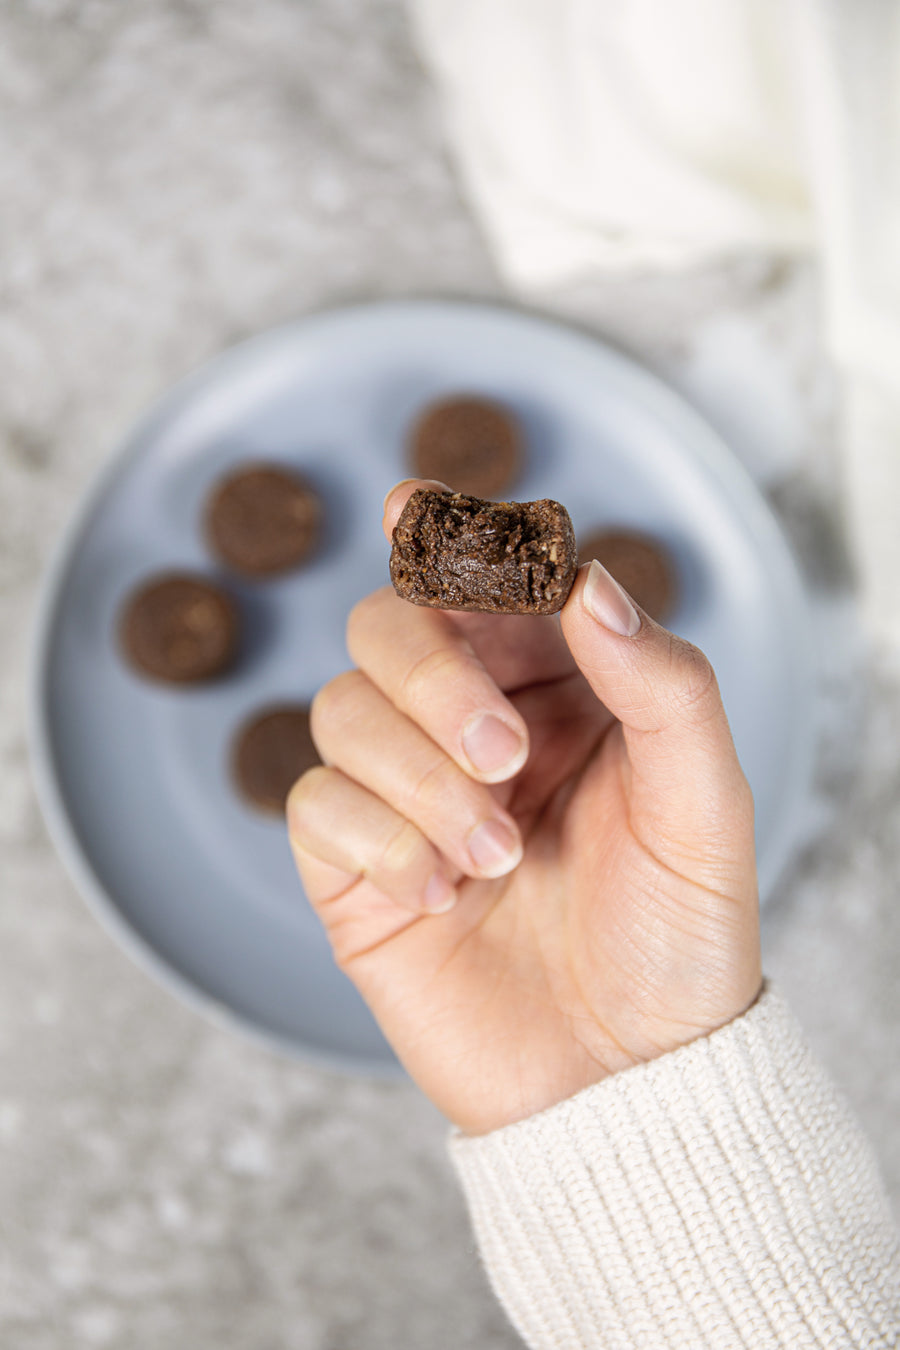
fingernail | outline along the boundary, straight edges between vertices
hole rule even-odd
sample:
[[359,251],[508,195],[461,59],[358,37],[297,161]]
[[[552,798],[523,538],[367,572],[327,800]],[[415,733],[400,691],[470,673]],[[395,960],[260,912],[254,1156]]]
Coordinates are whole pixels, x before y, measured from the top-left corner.
[[506,768],[511,769],[523,755],[525,744],[521,735],[500,719],[490,714],[480,714],[473,719],[463,731],[461,739],[466,755],[476,770],[483,773],[495,773]]
[[583,591],[583,603],[591,617],[607,629],[621,636],[634,637],[641,628],[640,616],[623,589],[596,558],[590,563]]
[[422,486],[429,487],[437,491],[442,491],[450,494],[453,490],[446,484],[438,480],[417,479],[412,477],[407,477],[394,484],[389,490],[385,496],[383,503],[383,512],[386,510],[387,504],[392,495],[400,488],[414,482],[418,483]]
[[479,871],[492,877],[499,877],[507,874],[518,864],[522,855],[522,845],[515,831],[504,822],[494,819],[483,823],[474,829],[469,838],[469,853]]
[[386,509],[389,498],[398,490],[398,489],[411,482],[416,481],[412,478],[408,477],[394,484],[385,495],[383,503],[383,513]]
[[434,915],[447,912],[455,905],[457,898],[457,891],[441,873],[435,873],[430,879],[423,894],[423,903],[426,910]]

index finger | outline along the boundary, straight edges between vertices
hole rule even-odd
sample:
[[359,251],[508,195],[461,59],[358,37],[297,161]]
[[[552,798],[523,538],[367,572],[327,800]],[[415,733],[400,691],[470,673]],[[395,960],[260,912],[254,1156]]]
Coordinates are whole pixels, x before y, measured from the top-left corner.
[[408,500],[417,489],[428,489],[439,492],[452,493],[453,489],[443,482],[436,480],[410,478],[403,480],[394,486],[387,494],[384,502],[383,527],[387,540],[391,542],[393,531]]

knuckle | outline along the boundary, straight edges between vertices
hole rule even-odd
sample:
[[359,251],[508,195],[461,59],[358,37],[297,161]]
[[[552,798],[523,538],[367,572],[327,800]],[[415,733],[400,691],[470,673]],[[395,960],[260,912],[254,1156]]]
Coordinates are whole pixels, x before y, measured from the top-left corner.
[[399,687],[398,696],[402,706],[409,709],[421,707],[423,703],[434,701],[435,685],[442,674],[451,673],[458,668],[460,660],[459,653],[448,647],[431,647],[415,660],[402,676]]
[[456,798],[460,772],[449,758],[440,753],[407,787],[408,807],[412,814],[429,818],[436,814],[446,817],[450,802]]
[[669,652],[669,694],[674,714],[681,718],[698,714],[708,705],[718,705],[718,686],[712,665],[702,651],[683,639],[670,635]]
[[357,707],[361,691],[368,682],[366,678],[360,671],[353,669],[341,673],[319,689],[312,701],[310,709],[311,726],[314,738],[319,731],[339,725],[347,719]]
[[395,877],[403,875],[415,867],[422,849],[423,838],[419,831],[410,821],[402,820],[392,832],[383,841],[377,863],[379,872],[385,875]]
[[755,801],[749,782],[742,770],[739,774],[737,786],[735,790],[736,806],[736,811],[749,827],[752,834],[755,818]]
[[311,768],[295,781],[289,793],[286,805],[286,810],[291,834],[298,837],[302,836],[319,813],[324,802],[333,789],[335,776],[334,771],[322,765],[318,765]]

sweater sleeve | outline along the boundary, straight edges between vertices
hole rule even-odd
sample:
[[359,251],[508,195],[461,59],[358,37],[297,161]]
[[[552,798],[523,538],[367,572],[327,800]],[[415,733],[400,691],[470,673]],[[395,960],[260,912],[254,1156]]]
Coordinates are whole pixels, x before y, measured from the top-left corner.
[[529,1119],[476,1138],[453,1134],[450,1150],[462,1181],[482,1254],[496,1292],[528,1345],[543,1350],[637,1350],[757,1350],[862,1347],[883,1350],[900,1345],[900,1252],[878,1172],[867,1142],[827,1074],[813,1056],[784,1000],[767,985],[754,1007],[727,1027],[649,1063],[622,1072]]

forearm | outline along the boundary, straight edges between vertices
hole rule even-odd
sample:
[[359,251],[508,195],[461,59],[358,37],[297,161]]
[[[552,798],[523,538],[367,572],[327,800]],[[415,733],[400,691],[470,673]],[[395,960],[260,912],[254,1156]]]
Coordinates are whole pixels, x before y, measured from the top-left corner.
[[900,1339],[900,1263],[896,1235],[869,1147],[780,997],[768,988],[747,1014],[703,1040],[606,1080],[544,1113],[477,1139],[456,1134],[450,1146],[466,1192],[478,1240],[494,1287],[522,1335],[532,1347],[599,1347],[623,1350],[651,1344],[657,1350],[894,1346]]

